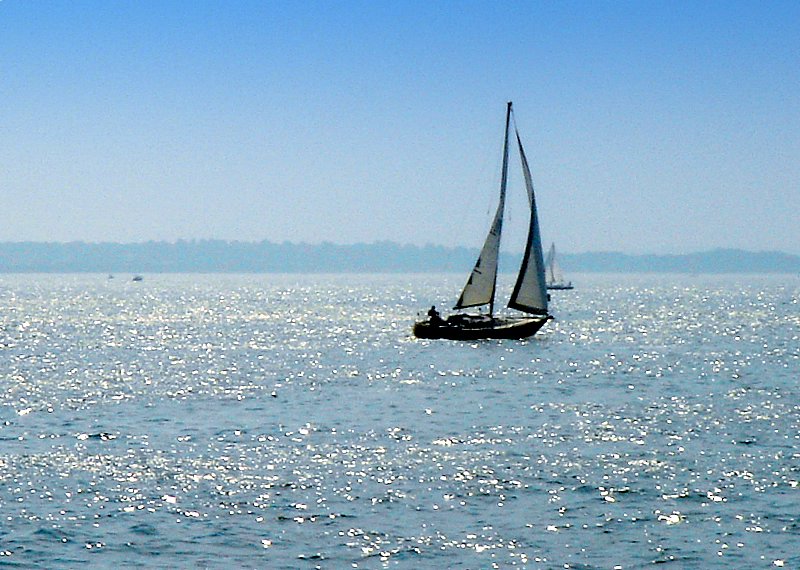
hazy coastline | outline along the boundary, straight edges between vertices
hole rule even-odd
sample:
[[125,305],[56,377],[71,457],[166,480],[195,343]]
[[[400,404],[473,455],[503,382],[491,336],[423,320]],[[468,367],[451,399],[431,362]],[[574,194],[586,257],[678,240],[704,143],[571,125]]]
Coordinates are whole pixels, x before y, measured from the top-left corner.
[[[470,269],[478,253],[476,248],[404,245],[391,242],[343,245],[326,242],[318,244],[258,242],[240,242],[216,240],[179,241],[175,242],[152,241],[141,243],[94,243],[10,242],[0,243],[0,273],[113,273],[136,272],[167,273],[430,273],[465,272]],[[634,255],[616,252],[560,253],[560,261],[566,273],[800,273],[800,256],[779,252],[758,252],[733,249],[715,249],[709,251],[679,255],[647,254]],[[520,255],[507,253],[501,256],[501,270],[515,271]]]

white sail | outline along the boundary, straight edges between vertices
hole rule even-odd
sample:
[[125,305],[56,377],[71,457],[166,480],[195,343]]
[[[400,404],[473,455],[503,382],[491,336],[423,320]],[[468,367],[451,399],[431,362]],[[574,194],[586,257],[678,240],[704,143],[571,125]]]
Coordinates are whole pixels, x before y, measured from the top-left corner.
[[470,276],[454,309],[460,309],[490,304],[490,314],[493,310],[498,262],[507,184],[508,156],[508,137],[511,106],[509,102],[506,122],[499,204],[493,222],[477,261]]
[[547,254],[545,255],[544,260],[546,276],[546,283],[549,285],[552,281],[552,275],[551,271],[552,261],[554,257],[554,244],[551,244],[551,247]]
[[546,281],[547,285],[558,285],[563,284],[564,280],[562,271],[556,257],[556,252],[554,243],[553,242],[545,260],[546,274]]
[[504,196],[502,196],[493,223],[477,261],[457,303],[454,308],[459,309],[484,305],[493,303],[496,281],[504,204]]
[[571,282],[566,282],[556,255],[555,245],[552,244],[545,260],[546,282],[547,289],[572,289],[573,287]]
[[530,207],[530,222],[527,243],[519,274],[508,307],[530,313],[544,315],[548,314],[548,301],[539,225],[534,190],[528,162],[518,132],[516,134],[525,183],[528,195]]

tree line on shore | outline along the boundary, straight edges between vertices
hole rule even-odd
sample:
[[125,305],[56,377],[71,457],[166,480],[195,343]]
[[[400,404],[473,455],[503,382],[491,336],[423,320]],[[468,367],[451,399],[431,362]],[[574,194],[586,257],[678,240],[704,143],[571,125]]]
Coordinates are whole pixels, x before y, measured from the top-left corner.
[[[325,242],[319,244],[227,241],[219,240],[179,240],[175,242],[152,241],[139,243],[86,243],[0,242],[0,273],[63,273],[84,272],[107,273],[340,273],[390,273],[469,272],[478,254],[478,249],[432,245],[420,246],[383,242],[344,245]],[[615,252],[561,253],[558,260],[565,272],[686,273],[800,273],[800,256],[779,252],[755,252],[732,249],[717,249],[705,252],[677,255],[633,255]],[[516,271],[521,255],[506,253],[501,256],[501,271]]]

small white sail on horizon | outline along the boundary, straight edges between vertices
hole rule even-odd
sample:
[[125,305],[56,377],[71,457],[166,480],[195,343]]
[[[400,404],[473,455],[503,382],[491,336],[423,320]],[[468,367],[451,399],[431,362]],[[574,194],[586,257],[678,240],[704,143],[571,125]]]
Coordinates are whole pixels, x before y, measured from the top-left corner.
[[562,270],[557,260],[555,247],[554,243],[552,243],[545,260],[546,276],[546,288],[554,290],[564,290],[573,288],[572,281],[565,282]]

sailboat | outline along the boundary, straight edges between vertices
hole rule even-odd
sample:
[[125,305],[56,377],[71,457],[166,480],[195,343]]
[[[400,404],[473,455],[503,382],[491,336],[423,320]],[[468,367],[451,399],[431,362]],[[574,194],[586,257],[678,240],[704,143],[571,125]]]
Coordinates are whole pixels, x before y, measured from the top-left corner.
[[504,214],[508,173],[510,128],[513,115],[512,103],[508,101],[507,106],[499,203],[491,226],[477,261],[455,306],[456,311],[488,305],[488,314],[476,314],[456,313],[444,320],[433,306],[428,312],[428,319],[415,323],[412,333],[419,338],[461,340],[500,339],[520,339],[534,335],[551,317],[548,312],[548,295],[546,290],[545,273],[536,204],[530,171],[516,124],[514,128],[530,210],[530,217],[527,241],[521,265],[508,307],[526,313],[521,316],[495,315],[495,296],[500,243]]
[[551,247],[545,259],[546,287],[549,290],[570,290],[574,288],[571,281],[565,283],[562,271],[556,257],[556,251],[554,243],[551,243]]

